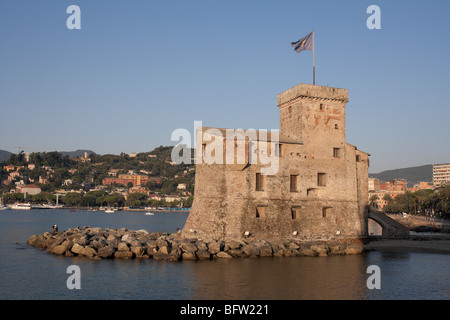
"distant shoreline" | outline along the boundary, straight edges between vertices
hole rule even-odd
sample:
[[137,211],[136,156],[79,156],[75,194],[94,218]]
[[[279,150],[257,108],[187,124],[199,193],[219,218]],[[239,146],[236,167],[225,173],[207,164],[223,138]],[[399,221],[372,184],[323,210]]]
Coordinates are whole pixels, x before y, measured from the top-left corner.
[[[135,212],[177,212],[188,213],[190,212],[190,208],[183,208],[184,210],[177,209],[173,208],[161,209],[139,209],[141,208],[133,209],[113,208],[114,211]],[[105,211],[103,210],[95,209],[87,207],[70,207],[67,206],[59,208],[56,209],[71,210],[77,210],[75,211],[82,210],[86,210],[86,211],[90,210],[101,211]],[[41,209],[32,209],[35,210],[43,210]]]

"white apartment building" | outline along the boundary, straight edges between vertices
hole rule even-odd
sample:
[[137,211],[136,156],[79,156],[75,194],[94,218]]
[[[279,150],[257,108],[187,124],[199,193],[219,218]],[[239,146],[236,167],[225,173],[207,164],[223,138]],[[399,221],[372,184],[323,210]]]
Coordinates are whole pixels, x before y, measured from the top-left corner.
[[445,163],[447,164],[437,164],[433,165],[433,182],[435,186],[445,184],[450,182],[450,163]]

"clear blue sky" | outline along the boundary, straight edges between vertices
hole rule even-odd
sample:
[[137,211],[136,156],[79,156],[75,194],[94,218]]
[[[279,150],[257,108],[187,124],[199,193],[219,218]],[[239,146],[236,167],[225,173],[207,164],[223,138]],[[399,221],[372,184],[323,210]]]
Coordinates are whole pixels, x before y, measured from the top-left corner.
[[[260,0],[128,1],[57,0],[10,1],[0,0],[0,149],[17,152],[14,146],[24,146],[26,151],[70,151],[78,149],[90,149],[101,154],[113,154],[149,151],[160,145],[174,145],[170,140],[172,131],[183,127],[193,132],[193,121],[200,120],[206,126],[238,128],[279,129],[279,113],[276,102],[277,94],[298,84],[312,82],[312,51],[295,53],[289,44],[316,29],[316,84],[349,89],[349,102],[346,109],[347,141],[372,155],[370,172],[434,163],[450,162],[450,61],[450,1],[363,1],[264,1]],[[66,28],[67,8],[72,3],[81,8],[81,30],[70,30]],[[368,30],[366,8],[373,3],[381,8],[381,30]]]

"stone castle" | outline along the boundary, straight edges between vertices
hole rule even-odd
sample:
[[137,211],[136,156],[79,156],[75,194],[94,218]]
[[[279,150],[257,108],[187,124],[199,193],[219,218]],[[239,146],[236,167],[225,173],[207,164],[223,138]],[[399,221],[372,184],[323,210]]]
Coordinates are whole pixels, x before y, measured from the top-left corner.
[[[226,138],[227,128],[198,128],[196,145],[197,156],[209,151],[217,159],[224,159],[223,163],[203,161],[197,161],[196,167],[194,203],[182,233],[184,237],[190,238],[194,237],[206,240],[219,240],[242,239],[249,237],[271,241],[284,239],[317,240],[364,239],[367,235],[367,216],[366,212],[369,154],[346,142],[345,110],[349,90],[316,85],[300,84],[278,95],[278,106],[280,113],[280,133],[258,131],[252,136],[235,135],[231,140]],[[271,157],[277,161],[277,170],[269,173],[267,161],[251,161],[255,155]],[[225,161],[226,148],[234,149],[231,159],[238,160],[239,150],[243,150],[242,161]],[[224,146],[222,150],[208,148],[213,144]]]

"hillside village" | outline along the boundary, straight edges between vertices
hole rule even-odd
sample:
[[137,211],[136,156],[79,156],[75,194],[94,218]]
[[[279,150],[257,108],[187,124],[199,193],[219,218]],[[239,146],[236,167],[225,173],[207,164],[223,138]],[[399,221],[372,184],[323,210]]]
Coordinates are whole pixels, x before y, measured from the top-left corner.
[[1,203],[8,204],[19,202],[25,202],[37,205],[64,205],[72,207],[85,207],[90,208],[103,207],[129,208],[160,207],[190,207],[194,189],[194,165],[176,164],[171,161],[171,155],[172,147],[165,147],[161,146],[149,152],[114,155],[99,155],[92,152],[84,152],[81,156],[73,157],[57,152],[48,152],[28,153],[23,151],[18,154],[12,154],[9,159],[1,163],[0,180]]
[[[149,152],[114,155],[110,154],[99,155],[91,151],[59,152],[44,152],[30,153],[22,151],[17,154],[10,154],[8,159],[0,163],[0,206],[18,203],[29,203],[37,207],[63,205],[68,207],[89,208],[113,207],[118,209],[173,208],[191,208],[194,196],[195,164],[175,164],[171,159],[172,147],[160,146]],[[391,213],[406,212],[431,215],[440,212],[439,216],[449,216],[450,164],[444,164],[436,167],[443,167],[437,174],[444,175],[442,183],[420,182],[408,188],[406,180],[391,174],[385,182],[372,176],[368,180],[368,203],[371,207]],[[436,166],[429,165],[420,167],[400,169],[399,176],[406,176],[421,169],[419,176],[424,176],[423,170],[435,182]]]

